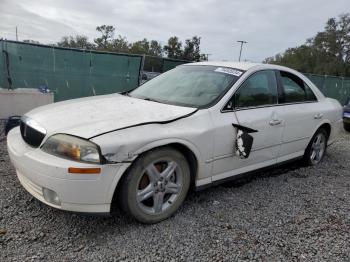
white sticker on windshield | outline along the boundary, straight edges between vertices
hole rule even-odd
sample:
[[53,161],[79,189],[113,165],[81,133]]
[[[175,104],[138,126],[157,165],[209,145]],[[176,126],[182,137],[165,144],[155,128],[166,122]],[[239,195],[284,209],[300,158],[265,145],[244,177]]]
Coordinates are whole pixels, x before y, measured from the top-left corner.
[[229,74],[236,76],[238,76],[238,77],[242,75],[243,71],[242,73],[241,71],[230,68],[224,68],[220,67],[216,69],[215,72],[219,72]]

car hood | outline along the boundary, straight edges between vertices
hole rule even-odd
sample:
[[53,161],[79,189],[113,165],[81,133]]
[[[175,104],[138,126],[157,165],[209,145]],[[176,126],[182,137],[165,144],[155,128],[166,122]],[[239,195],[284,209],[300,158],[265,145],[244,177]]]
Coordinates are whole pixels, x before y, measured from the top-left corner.
[[169,122],[193,113],[198,109],[193,108],[170,105],[134,98],[117,94],[99,96],[70,100],[39,107],[26,114],[26,116],[34,120],[47,131],[49,135],[56,133],[65,133],[89,139],[100,134],[141,124]]

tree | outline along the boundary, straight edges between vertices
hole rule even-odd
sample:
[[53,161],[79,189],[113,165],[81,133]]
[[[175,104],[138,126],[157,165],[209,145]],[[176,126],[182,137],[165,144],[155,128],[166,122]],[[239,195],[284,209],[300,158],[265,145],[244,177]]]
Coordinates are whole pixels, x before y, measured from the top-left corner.
[[182,59],[183,55],[182,47],[182,43],[183,42],[179,41],[179,38],[175,36],[168,38],[168,44],[164,46],[164,50],[168,57],[168,58],[181,59]]
[[199,61],[201,60],[200,45],[201,38],[196,36],[195,36],[191,38],[193,39],[188,39],[185,41],[185,45],[182,59],[190,61]]
[[200,46],[201,38],[197,36],[195,36],[190,39],[185,40],[185,45],[183,49],[182,48],[182,42],[178,40],[180,39],[178,37],[174,36],[169,38],[168,43],[168,44],[164,46],[163,51],[167,54],[168,58],[180,59],[184,60],[193,61],[200,61],[204,59],[205,55],[201,54],[200,51]]
[[141,40],[133,42],[128,42],[126,38],[120,35],[114,39],[115,29],[112,25],[102,25],[96,27],[96,30],[101,33],[100,37],[94,39],[94,43],[90,43],[87,36],[82,35],[70,36],[64,36],[56,45],[60,47],[70,48],[93,49],[105,51],[124,53],[128,53],[146,55],[155,57],[150,64],[150,68],[160,67],[158,64],[154,66],[157,57],[163,57],[163,54],[166,54],[168,58],[179,59],[191,61],[197,61],[206,60],[206,56],[200,53],[200,46],[201,38],[197,36],[192,37],[191,39],[187,39],[183,48],[182,47],[182,43],[177,36],[169,37],[167,44],[163,48],[159,41],[153,40],[150,41],[145,38]]
[[149,41],[145,38],[143,40],[139,41],[137,41],[131,44],[130,49],[129,48],[130,53],[137,54],[148,54],[150,49],[150,45]]
[[211,54],[200,54],[200,61],[209,61],[209,55]]
[[327,22],[323,31],[317,33],[314,37],[307,40],[306,43],[298,47],[288,49],[284,52],[273,57],[268,58],[263,61],[266,63],[270,63],[288,66],[306,73],[311,73],[344,76],[350,76],[350,13],[340,15],[338,19],[334,18],[330,18]]
[[119,35],[117,39],[113,39],[110,45],[109,50],[113,52],[129,53],[129,44],[126,38]]
[[88,37],[83,35],[77,35],[75,36],[66,36],[62,37],[61,41],[57,43],[57,46],[61,47],[70,48],[90,49],[94,49],[94,45],[88,41]]
[[153,40],[150,42],[149,55],[153,56],[162,57],[162,48],[161,44],[157,41],[155,40]]
[[94,39],[94,41],[96,44],[98,49],[107,50],[109,48],[114,36],[115,28],[111,25],[102,25],[96,27],[96,30],[102,34],[101,37]]

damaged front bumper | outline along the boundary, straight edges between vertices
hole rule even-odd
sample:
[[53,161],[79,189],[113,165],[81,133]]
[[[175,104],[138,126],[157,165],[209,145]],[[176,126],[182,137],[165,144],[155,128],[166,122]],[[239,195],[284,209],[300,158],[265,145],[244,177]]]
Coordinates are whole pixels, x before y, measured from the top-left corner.
[[[59,209],[78,212],[91,213],[106,213],[110,212],[110,207],[115,189],[119,180],[124,172],[131,163],[108,164],[104,165],[96,165],[77,162],[64,159],[45,153],[39,148],[34,148],[26,144],[23,140],[20,134],[19,128],[15,128],[8,133],[7,141],[7,145],[10,158],[16,170],[17,176],[24,188],[32,195],[39,200],[48,205]],[[67,171],[69,167],[83,168],[96,167],[101,168],[101,174],[72,174]]]

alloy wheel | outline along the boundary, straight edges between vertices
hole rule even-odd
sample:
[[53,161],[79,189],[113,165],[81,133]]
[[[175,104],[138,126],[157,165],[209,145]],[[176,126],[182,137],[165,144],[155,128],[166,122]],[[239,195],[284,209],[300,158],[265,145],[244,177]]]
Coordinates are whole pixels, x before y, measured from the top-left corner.
[[172,160],[161,160],[152,163],[147,166],[139,180],[136,195],[137,202],[142,211],[149,214],[160,214],[169,208],[177,199],[183,187],[183,174],[177,163]]
[[311,146],[310,159],[312,164],[314,165],[319,163],[322,159],[324,155],[326,148],[326,142],[327,140],[324,133],[320,132],[315,136]]

